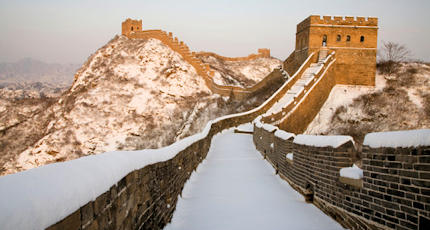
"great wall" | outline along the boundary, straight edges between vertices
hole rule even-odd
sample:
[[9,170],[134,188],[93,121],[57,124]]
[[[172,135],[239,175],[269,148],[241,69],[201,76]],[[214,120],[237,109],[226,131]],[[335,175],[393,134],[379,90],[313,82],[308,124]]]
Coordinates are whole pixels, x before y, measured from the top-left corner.
[[[147,30],[145,31],[141,30],[142,26],[142,21],[128,19],[122,23],[122,35],[126,36],[132,39],[148,39],[153,38],[161,41],[173,50],[177,52],[196,69],[196,72],[204,79],[206,84],[211,91],[222,96],[234,96],[234,99],[238,100],[242,100],[247,97],[260,90],[263,90],[271,84],[275,82],[281,82],[285,81],[285,75],[279,68],[267,76],[260,82],[249,88],[243,88],[235,86],[220,85],[215,83],[213,77],[215,72],[210,70],[209,64],[204,64],[197,56],[202,56],[209,55],[209,53],[196,54],[195,52],[191,52],[186,44],[182,41],[180,41],[170,33],[160,30]],[[258,49],[260,53],[241,58],[231,58],[231,59],[217,55],[220,59],[231,60],[248,60],[260,57],[270,57],[270,50],[266,49]]]
[[[172,157],[163,161],[152,163],[124,174],[119,181],[101,194],[95,194],[95,198],[79,204],[77,209],[57,222],[43,227],[49,229],[161,229],[171,220],[183,187],[190,175],[205,158],[211,145],[212,137],[223,130],[247,123],[254,124],[253,138],[256,148],[273,166],[281,177],[304,196],[307,201],[311,202],[346,228],[355,229],[427,229],[430,223],[430,142],[414,142],[414,136],[430,136],[430,130],[411,131],[402,138],[408,145],[387,144],[394,134],[375,133],[366,135],[362,150],[363,178],[357,180],[340,177],[339,169],[352,165],[357,150],[352,138],[347,136],[326,137],[322,136],[300,135],[318,112],[335,84],[375,85],[377,18],[327,17],[311,16],[297,25],[296,50],[284,61],[283,68],[292,75],[286,80],[278,68],[266,78],[264,83],[252,89],[215,85],[209,66],[203,64],[187,46],[169,33],[160,30],[142,31],[141,21],[130,20],[123,27],[122,34],[133,39],[158,39],[179,53],[194,66],[213,92],[225,96],[235,95],[236,100],[244,98],[253,92],[270,84],[272,78],[284,78],[284,83],[272,96],[256,109],[243,113],[226,116],[209,122],[203,132],[175,143],[169,150]],[[341,144],[316,146],[316,142],[329,143],[334,140]],[[376,140],[382,144],[375,146]],[[61,197],[68,200],[72,197]],[[292,154],[293,160],[287,155]],[[94,156],[95,163],[98,156]]]

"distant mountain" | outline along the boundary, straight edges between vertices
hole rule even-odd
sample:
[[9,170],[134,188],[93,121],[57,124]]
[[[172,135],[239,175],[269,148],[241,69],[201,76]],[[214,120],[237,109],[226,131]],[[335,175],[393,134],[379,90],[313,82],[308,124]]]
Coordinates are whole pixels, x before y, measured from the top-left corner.
[[27,58],[11,63],[0,63],[0,83],[1,85],[17,83],[33,83],[37,82],[48,83],[57,83],[68,84],[70,85],[73,81],[74,76],[76,71],[80,68],[80,64],[48,64],[41,61],[29,58]]

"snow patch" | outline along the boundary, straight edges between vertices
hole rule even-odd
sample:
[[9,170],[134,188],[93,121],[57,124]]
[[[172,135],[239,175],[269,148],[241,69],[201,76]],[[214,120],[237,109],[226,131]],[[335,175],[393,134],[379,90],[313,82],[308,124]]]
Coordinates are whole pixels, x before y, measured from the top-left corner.
[[272,131],[278,130],[278,127],[268,124],[262,124],[261,127],[265,130],[269,132],[274,132]]
[[287,153],[286,158],[291,160],[292,162],[293,158],[293,153]]
[[253,127],[251,123],[246,123],[248,124],[244,124],[240,125],[236,128],[238,131],[245,132],[253,132]]
[[363,143],[363,145],[367,145],[371,148],[384,148],[382,147],[391,148],[399,148],[397,147],[406,148],[411,147],[430,146],[430,129],[424,129],[420,130],[400,131],[370,133],[365,136]]
[[287,139],[294,138],[295,136],[295,134],[286,132],[287,131],[282,130],[278,130],[273,134],[277,137],[284,140],[289,140]]
[[409,99],[419,108],[423,108],[422,100],[418,93],[416,89],[408,89],[407,91]]
[[343,177],[354,179],[362,179],[363,177],[363,170],[356,165],[354,163],[352,167],[342,168],[340,170],[340,176]]
[[327,132],[328,128],[330,130],[332,117],[334,113],[338,107],[343,106],[347,108],[352,103],[354,99],[362,95],[374,92],[375,88],[373,87],[363,86],[335,85],[329,95],[329,96],[317,115],[314,119],[309,125],[307,129],[303,134],[319,134]]

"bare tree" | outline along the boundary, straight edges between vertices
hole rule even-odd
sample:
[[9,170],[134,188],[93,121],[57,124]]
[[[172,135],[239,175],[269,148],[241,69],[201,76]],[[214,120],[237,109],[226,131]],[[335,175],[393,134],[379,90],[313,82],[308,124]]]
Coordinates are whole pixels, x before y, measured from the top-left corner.
[[381,71],[390,75],[395,72],[399,63],[407,61],[411,55],[411,51],[404,45],[398,44],[400,43],[390,42],[384,42],[383,40],[382,44],[383,42],[382,48],[378,50],[377,54],[378,58],[378,66]]

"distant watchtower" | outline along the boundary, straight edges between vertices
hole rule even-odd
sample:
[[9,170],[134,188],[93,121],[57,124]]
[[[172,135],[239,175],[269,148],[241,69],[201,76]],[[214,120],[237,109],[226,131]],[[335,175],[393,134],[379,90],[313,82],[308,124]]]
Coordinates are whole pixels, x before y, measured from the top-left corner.
[[336,53],[335,73],[336,79],[336,84],[363,85],[375,85],[376,62],[377,42],[378,19],[373,17],[356,17],[358,18],[335,16],[336,17],[313,15],[307,18],[297,25],[296,42],[295,54],[297,59],[301,64],[313,51],[317,56],[320,50],[327,49],[330,54],[334,50]]
[[122,22],[122,35],[129,37],[130,33],[134,32],[135,31],[141,31],[142,29],[142,20],[137,20],[127,19],[126,21]]

